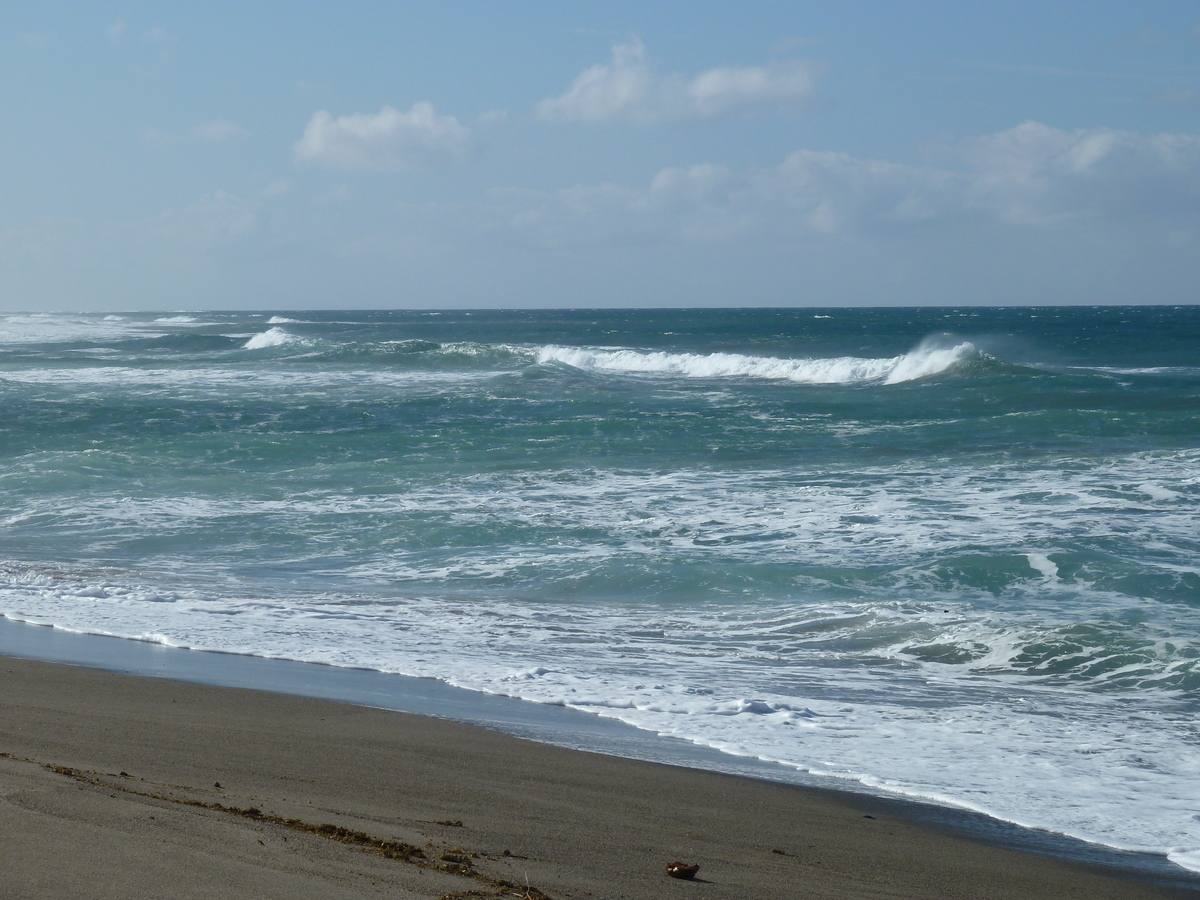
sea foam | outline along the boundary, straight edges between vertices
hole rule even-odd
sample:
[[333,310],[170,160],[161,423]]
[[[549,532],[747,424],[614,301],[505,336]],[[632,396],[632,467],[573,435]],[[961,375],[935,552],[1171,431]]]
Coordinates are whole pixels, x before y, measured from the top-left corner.
[[267,331],[253,336],[243,345],[243,349],[253,350],[268,349],[300,340],[297,336],[293,335],[279,327],[273,327]]
[[888,358],[867,358],[849,357],[792,359],[727,353],[696,354],[624,349],[597,349],[555,346],[543,346],[538,353],[538,363],[558,362],[581,369],[640,374],[657,374],[698,378],[757,378],[809,384],[835,384],[846,385],[875,383],[896,384],[944,373],[979,352],[969,341],[947,348],[923,345],[904,355]]
[[[1,385],[12,452],[0,469],[0,615],[164,644],[421,675],[482,691],[575,708],[723,750],[1110,844],[1168,854],[1182,865],[1200,868],[1200,765],[1194,726],[1200,689],[1200,569],[1195,524],[1200,501],[1200,424],[1182,412],[1195,394],[1197,313],[1138,312],[1147,331],[1127,330],[1101,309],[1032,317],[1027,311],[846,310],[814,326],[811,311],[527,314],[467,313],[309,316],[299,325],[255,314],[203,313],[201,322],[158,322],[151,316],[0,316]],[[966,319],[985,351],[1055,361],[1009,366],[946,334]]]

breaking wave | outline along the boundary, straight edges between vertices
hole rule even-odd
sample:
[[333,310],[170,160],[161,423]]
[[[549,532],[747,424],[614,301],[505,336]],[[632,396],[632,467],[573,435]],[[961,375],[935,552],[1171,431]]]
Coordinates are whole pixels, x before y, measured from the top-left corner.
[[278,347],[301,339],[278,327],[272,327],[267,331],[253,336],[243,345],[243,349],[256,350]]
[[700,378],[740,377],[790,381],[807,384],[897,384],[945,373],[968,361],[985,357],[972,343],[965,341],[951,347],[940,346],[928,341],[906,354],[889,358],[866,358],[850,357],[789,359],[728,353],[697,354],[641,351],[626,349],[594,349],[551,346],[542,347],[538,354],[538,363],[558,362],[579,369],[642,374],[658,374]]

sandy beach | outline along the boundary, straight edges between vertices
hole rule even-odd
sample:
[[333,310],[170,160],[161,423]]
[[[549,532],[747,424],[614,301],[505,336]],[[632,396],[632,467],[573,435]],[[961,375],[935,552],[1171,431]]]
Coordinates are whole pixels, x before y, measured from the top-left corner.
[[[264,898],[417,897],[696,898],[1155,898],[1197,896],[1195,892],[1129,881],[1121,873],[987,845],[896,818],[865,798],[557,748],[454,722],[313,699],[115,674],[93,669],[0,657],[0,829],[5,861],[4,897],[23,898],[247,897]],[[663,869],[673,859],[701,865],[696,881],[672,880]]]

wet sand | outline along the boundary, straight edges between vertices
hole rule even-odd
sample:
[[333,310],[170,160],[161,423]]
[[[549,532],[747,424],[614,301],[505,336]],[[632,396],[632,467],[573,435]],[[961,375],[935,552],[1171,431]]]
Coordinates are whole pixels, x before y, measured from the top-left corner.
[[[114,674],[95,669],[0,657],[0,857],[4,862],[3,897],[22,898],[281,898],[441,897],[664,898],[1115,898],[1198,897],[1200,892],[1140,883],[1117,871],[996,847],[896,817],[869,798],[563,749],[440,719],[293,696]],[[668,879],[663,866],[673,860],[701,864],[696,882]]]

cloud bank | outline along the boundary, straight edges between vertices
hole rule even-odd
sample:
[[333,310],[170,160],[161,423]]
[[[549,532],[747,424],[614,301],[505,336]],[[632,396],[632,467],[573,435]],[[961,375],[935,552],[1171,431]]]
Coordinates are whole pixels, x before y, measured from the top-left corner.
[[979,139],[964,148],[965,161],[973,168],[972,189],[984,203],[1008,221],[1047,225],[1087,219],[1143,217],[1158,218],[1200,215],[1200,135],[1161,133],[1147,136],[1107,128],[1060,130],[1031,121],[1020,126]]
[[345,170],[392,171],[435,167],[456,162],[468,157],[474,148],[470,131],[453,116],[439,116],[431,103],[417,102],[406,114],[386,105],[376,114],[355,114],[335,118],[327,111],[318,111],[312,117],[294,151],[295,162]]
[[721,67],[712,69],[690,78],[679,74],[658,75],[649,66],[643,44],[636,40],[630,43],[614,45],[612,63],[595,65],[581,73],[563,95],[543,100],[538,107],[538,115],[544,119],[593,123],[624,121],[646,124],[710,118],[762,105],[799,105],[815,95],[817,73],[814,65],[797,61],[774,64],[766,67]]
[[654,233],[686,239],[721,240],[750,235],[851,237],[855,235],[912,234],[924,229],[976,227],[987,224],[1044,230],[1115,226],[1124,223],[1170,223],[1200,231],[1200,136],[1188,134],[1141,135],[1108,129],[1060,130],[1031,121],[975,140],[958,149],[957,168],[908,165],[858,158],[843,153],[797,150],[775,167],[739,171],[708,164],[662,170],[643,188],[607,184],[574,187],[554,192],[494,192],[493,197],[515,227],[537,229],[547,241],[560,242],[582,228],[592,238]]

